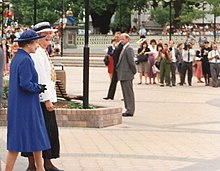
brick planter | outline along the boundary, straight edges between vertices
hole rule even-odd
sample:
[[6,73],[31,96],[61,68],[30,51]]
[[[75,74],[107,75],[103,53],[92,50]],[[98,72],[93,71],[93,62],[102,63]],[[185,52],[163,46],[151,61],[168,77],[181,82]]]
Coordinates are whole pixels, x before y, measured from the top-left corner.
[[[107,108],[87,109],[71,109],[57,108],[56,110],[56,114],[58,126],[63,127],[82,127],[97,128],[101,128],[109,126],[117,125],[122,123],[122,117],[121,112],[122,114],[122,108],[110,107],[112,108]],[[0,126],[6,126],[7,113],[7,109],[1,109],[0,118]]]

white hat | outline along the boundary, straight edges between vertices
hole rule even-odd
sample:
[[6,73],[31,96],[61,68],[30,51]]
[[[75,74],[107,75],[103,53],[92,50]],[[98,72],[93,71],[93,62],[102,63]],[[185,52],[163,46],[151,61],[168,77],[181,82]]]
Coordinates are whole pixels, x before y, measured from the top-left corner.
[[147,38],[141,38],[135,43],[141,44],[146,41],[147,41]]
[[56,29],[51,28],[50,23],[48,22],[41,22],[33,26],[33,31],[34,29],[37,33],[46,32],[55,32],[58,30]]

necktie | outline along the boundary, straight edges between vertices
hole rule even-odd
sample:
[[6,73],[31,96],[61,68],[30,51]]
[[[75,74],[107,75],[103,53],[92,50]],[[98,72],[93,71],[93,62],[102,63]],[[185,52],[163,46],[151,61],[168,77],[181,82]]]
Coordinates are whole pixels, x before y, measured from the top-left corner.
[[[217,63],[217,58],[215,58],[215,63]],[[215,49],[215,51],[215,57],[217,54]]]
[[54,83],[56,80],[56,74],[54,66],[50,57],[47,51],[45,49],[46,54],[50,64],[51,70],[51,79]]
[[188,50],[188,62],[190,62],[190,52]]

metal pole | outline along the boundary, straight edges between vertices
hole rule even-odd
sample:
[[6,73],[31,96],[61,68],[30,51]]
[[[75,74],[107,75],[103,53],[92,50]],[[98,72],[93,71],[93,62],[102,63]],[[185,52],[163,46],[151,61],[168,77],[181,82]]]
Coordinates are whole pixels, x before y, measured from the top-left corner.
[[170,8],[169,14],[170,16],[169,15],[170,24],[169,37],[169,42],[171,40],[172,28],[171,29],[172,25],[172,17],[171,19],[172,11],[172,4],[171,6],[172,0],[170,0],[169,6]]
[[120,32],[122,32],[122,16],[121,9],[122,11],[121,4],[121,0],[119,1],[120,3]]
[[216,13],[214,11],[214,42],[216,42]]
[[37,0],[34,0],[34,26],[37,22],[36,20],[37,14]]
[[89,9],[89,0],[84,0],[85,10],[85,38],[84,51],[84,55],[83,72],[83,108],[88,108],[89,106],[89,88],[89,44],[88,46],[89,40]]
[[3,39],[4,29],[4,25],[3,27],[4,23],[4,18],[3,14],[4,10],[4,1],[2,1],[2,34],[1,32],[2,36]]
[[204,9],[205,3],[203,1],[203,32],[204,30],[204,20],[205,16],[204,12],[205,8]]
[[64,8],[64,0],[62,0],[62,13],[61,20],[62,18],[61,27],[61,57],[63,57],[63,35],[64,37],[63,33],[64,29],[63,31],[63,22]]

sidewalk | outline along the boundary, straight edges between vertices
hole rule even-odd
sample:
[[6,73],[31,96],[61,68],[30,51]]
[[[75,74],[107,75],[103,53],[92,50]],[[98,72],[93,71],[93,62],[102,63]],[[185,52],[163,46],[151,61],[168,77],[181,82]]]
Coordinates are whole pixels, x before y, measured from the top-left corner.
[[[60,128],[61,155],[60,159],[54,160],[55,164],[66,171],[216,171],[220,170],[220,88],[205,87],[204,84],[196,83],[196,78],[194,78],[193,86],[160,87],[157,85],[138,85],[138,74],[134,82],[134,87],[136,99],[136,111],[134,117],[123,118],[123,124],[102,129],[74,128]],[[107,68],[90,68],[90,103],[99,105],[114,106],[125,106],[121,100],[122,96],[120,84],[118,84],[115,100],[104,101],[102,98],[106,96],[107,91],[109,84],[109,79],[107,73]],[[82,88],[83,69],[79,67],[73,68],[66,67],[67,79],[67,92],[70,94],[82,94],[83,86]],[[6,134],[5,127],[0,127],[0,154],[3,167],[6,157],[6,150],[5,143]],[[19,156],[15,167],[15,171],[25,171],[27,164],[27,160]]]

